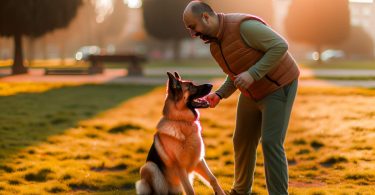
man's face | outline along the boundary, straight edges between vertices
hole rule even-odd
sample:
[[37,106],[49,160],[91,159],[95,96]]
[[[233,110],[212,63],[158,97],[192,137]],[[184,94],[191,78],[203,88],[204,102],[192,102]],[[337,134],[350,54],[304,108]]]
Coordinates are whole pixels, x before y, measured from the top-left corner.
[[203,16],[203,14],[201,17],[197,16],[195,16],[192,14],[186,14],[183,19],[186,27],[190,32],[190,34],[193,38],[198,37],[204,41],[205,43],[211,40],[212,38],[209,33],[210,31],[210,27],[203,21],[208,19]]

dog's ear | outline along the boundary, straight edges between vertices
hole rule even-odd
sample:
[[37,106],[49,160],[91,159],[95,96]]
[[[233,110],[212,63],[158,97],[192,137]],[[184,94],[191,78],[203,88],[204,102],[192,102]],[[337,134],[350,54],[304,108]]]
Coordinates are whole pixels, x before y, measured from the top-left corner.
[[168,87],[168,94],[171,95],[177,100],[182,97],[182,89],[180,81],[174,77],[172,73],[168,72],[167,71],[168,78],[169,76]]
[[176,79],[180,80],[181,79],[180,75],[176,72],[174,72],[175,76]]

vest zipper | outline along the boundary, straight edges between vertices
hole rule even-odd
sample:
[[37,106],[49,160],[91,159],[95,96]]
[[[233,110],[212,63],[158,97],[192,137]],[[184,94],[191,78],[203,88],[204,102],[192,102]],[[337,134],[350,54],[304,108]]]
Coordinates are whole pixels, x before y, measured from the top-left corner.
[[272,79],[267,75],[265,75],[266,78],[277,85],[277,86],[281,86],[278,82]]
[[224,61],[226,65],[226,66],[231,73],[235,75],[238,75],[232,71],[228,63],[227,62],[222,50],[221,40],[220,42],[220,40],[216,40],[216,42],[219,46],[220,52]]
[[[219,46],[220,52],[225,63],[227,68],[228,68],[228,70],[234,75],[238,75],[232,71],[228,63],[227,62],[222,50],[222,46],[220,40],[217,39],[216,42]],[[252,99],[256,100],[255,99],[253,95],[249,89],[246,89],[246,90],[248,93],[252,98]]]

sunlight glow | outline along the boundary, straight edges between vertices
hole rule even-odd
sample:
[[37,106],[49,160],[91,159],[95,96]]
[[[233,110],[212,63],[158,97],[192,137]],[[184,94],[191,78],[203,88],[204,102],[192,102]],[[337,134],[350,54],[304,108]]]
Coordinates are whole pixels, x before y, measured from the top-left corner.
[[140,8],[142,5],[142,0],[124,0],[124,4],[127,4],[129,8]]
[[373,0],[350,0],[350,2],[355,3],[373,3]]
[[108,15],[112,14],[113,10],[114,10],[113,5],[113,0],[92,0],[92,2],[95,6],[95,11],[97,15],[96,18],[96,22],[98,23],[102,23]]

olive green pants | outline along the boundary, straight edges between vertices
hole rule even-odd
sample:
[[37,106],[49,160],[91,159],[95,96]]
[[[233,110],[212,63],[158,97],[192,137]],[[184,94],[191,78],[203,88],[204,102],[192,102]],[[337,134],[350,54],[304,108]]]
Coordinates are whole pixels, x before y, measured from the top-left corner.
[[269,95],[259,101],[255,101],[241,94],[239,98],[237,110],[235,131],[233,137],[235,161],[235,178],[233,186],[233,190],[240,194],[250,194],[254,176],[254,171],[256,160],[256,152],[260,137],[262,146],[267,187],[268,191],[270,195],[279,195],[288,194],[288,168],[286,156],[283,146],[287,130],[293,103],[297,92],[298,80],[294,81]]

